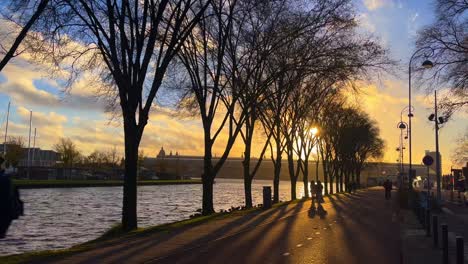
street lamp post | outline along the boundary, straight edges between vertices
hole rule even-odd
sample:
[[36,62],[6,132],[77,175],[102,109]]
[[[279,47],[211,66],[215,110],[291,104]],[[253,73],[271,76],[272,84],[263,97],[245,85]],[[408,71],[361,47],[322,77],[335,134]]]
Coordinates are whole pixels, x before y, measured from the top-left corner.
[[437,91],[434,91],[434,113],[429,116],[428,118],[429,120],[434,122],[435,124],[435,135],[436,155],[435,159],[436,165],[436,170],[437,192],[437,201],[440,205],[441,199],[441,173],[439,145],[439,124],[445,123],[445,119],[442,117],[438,117],[437,96]]
[[[431,49],[431,57],[434,51],[434,50],[429,47],[426,46],[419,49],[414,52],[410,59],[409,64],[409,83],[408,87],[409,91],[408,115],[409,119],[408,125],[409,145],[409,166],[408,181],[408,185],[409,189],[412,189],[412,138],[411,134],[412,130],[412,125],[411,119],[413,116],[412,112],[411,95],[411,76],[412,64],[413,60],[417,54],[421,51],[425,49]],[[425,60],[422,65],[423,68],[431,68],[433,67],[433,63],[429,60]]]

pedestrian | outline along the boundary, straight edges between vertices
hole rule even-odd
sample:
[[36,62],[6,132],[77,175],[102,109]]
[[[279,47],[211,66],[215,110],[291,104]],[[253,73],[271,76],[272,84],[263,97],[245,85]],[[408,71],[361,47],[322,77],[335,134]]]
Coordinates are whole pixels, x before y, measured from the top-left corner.
[[388,200],[391,198],[392,183],[387,179],[384,183],[383,186],[385,190],[385,199]]
[[324,202],[322,194],[323,188],[323,186],[320,180],[317,181],[316,190],[316,195],[318,204],[320,207],[320,203],[323,203]]
[[312,201],[311,208],[312,206],[315,210],[316,191],[316,185],[314,180],[313,179],[310,183],[311,200]]
[[4,161],[3,157],[0,157],[0,239],[5,237],[8,229],[13,219],[12,215],[13,203],[13,190],[12,183],[9,177],[5,175],[5,171],[3,165]]

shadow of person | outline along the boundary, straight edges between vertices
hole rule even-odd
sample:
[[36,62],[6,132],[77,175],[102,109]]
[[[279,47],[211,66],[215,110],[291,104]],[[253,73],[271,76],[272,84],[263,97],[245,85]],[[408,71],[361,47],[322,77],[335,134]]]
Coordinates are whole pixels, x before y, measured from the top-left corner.
[[311,218],[314,218],[317,212],[317,211],[314,205],[312,205],[309,210],[308,212],[308,216]]
[[317,208],[317,213],[321,219],[324,219],[326,217],[327,213],[327,212],[320,203]]

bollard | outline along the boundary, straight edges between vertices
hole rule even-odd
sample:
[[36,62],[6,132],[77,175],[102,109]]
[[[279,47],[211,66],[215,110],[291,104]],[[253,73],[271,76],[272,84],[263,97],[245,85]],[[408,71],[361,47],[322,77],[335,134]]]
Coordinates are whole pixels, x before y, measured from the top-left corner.
[[425,218],[426,235],[428,237],[432,236],[431,235],[431,227],[430,220],[431,214],[429,209],[426,209]]
[[448,228],[447,224],[443,224],[441,225],[442,235],[442,251],[443,249],[442,262],[444,264],[448,264]]
[[464,262],[464,244],[463,237],[459,236],[457,236],[456,239],[456,264],[463,264]]
[[438,217],[437,215],[433,215],[432,218],[432,227],[433,237],[434,247],[437,248],[438,246],[438,232],[439,234],[438,227]]
[[422,226],[424,227],[424,219],[425,221],[424,213],[424,209],[425,211],[424,207],[421,207],[420,211],[419,209],[419,221],[420,221]]
[[272,207],[271,187],[272,186],[263,186],[263,209],[268,209]]

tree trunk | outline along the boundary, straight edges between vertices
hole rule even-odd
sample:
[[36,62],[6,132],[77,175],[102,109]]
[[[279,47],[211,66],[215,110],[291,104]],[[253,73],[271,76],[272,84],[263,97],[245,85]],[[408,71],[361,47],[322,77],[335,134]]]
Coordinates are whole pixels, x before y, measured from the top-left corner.
[[248,178],[244,178],[244,184],[245,200],[245,204],[246,208],[252,208],[253,204],[252,203],[252,178],[250,177],[246,177]]
[[281,163],[282,159],[281,154],[277,152],[276,161],[276,162],[274,166],[274,175],[273,186],[274,192],[273,199],[273,203],[278,203],[279,201],[279,186],[281,169],[282,165]]
[[245,134],[244,159],[242,163],[242,164],[244,171],[244,187],[245,203],[245,207],[248,208],[252,208],[252,178],[250,175],[250,157],[252,150],[253,123],[248,118],[245,125],[246,129]]
[[213,185],[214,181],[210,175],[203,174],[202,185],[203,183],[203,191],[202,214],[205,215],[209,215],[214,213],[213,198]]
[[137,128],[133,120],[128,120],[126,117],[124,121],[125,145],[125,172],[123,190],[123,198],[122,221],[122,229],[127,231],[137,229],[137,166],[139,142],[137,134]]
[[[294,162],[293,158],[292,153],[288,153],[288,167],[290,176],[291,188],[291,200],[295,200],[297,199],[296,190],[296,180],[295,175]],[[289,149],[288,152],[292,151],[292,146],[290,151]]]
[[356,172],[356,188],[360,188],[361,186],[360,176],[361,172],[362,171],[358,170]]
[[343,192],[344,188],[343,187],[343,173],[344,173],[342,169],[341,172],[339,176],[340,192]]
[[306,198],[309,198],[308,175],[308,163],[307,159],[304,163],[304,168],[303,179],[304,189],[304,193]]
[[332,194],[334,193],[333,182],[334,178],[333,177],[329,177],[330,183],[329,181],[330,188],[329,193]]
[[296,182],[295,180],[291,180],[290,185],[291,183],[291,200],[295,200],[297,199],[296,194]]
[[209,215],[214,213],[213,198],[213,191],[214,175],[212,161],[212,146],[211,137],[209,131],[205,131],[205,143],[204,164],[204,168],[202,176],[203,191],[202,204],[202,215]]
[[251,147],[249,138],[249,133],[246,133],[247,139],[245,143],[244,159],[242,164],[243,166],[244,187],[245,199],[245,204],[246,208],[250,208],[253,206],[252,203],[252,194],[251,187],[252,179],[250,173],[250,165]]

